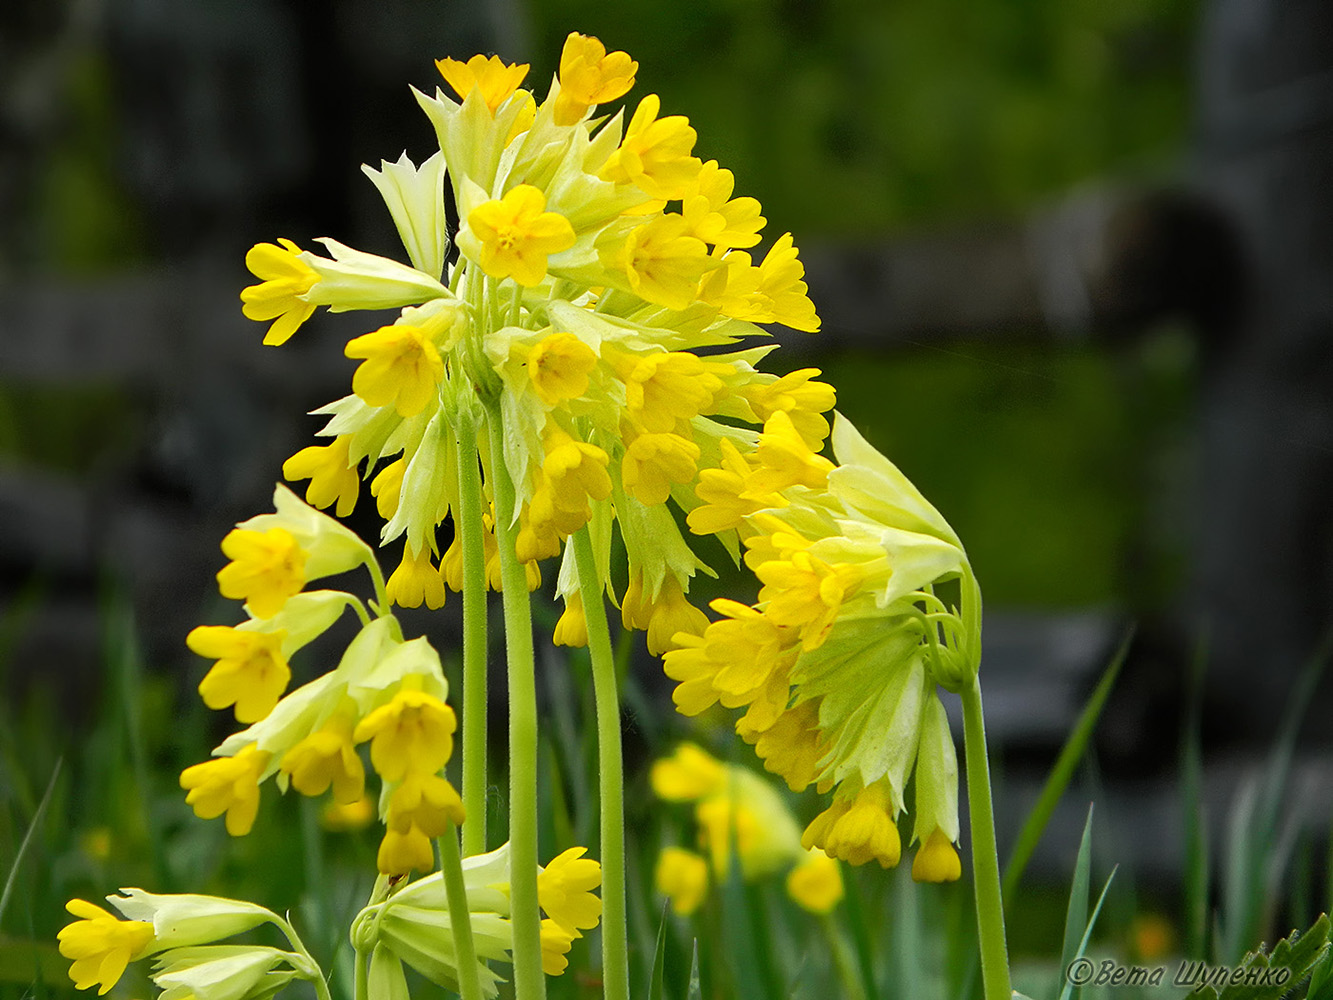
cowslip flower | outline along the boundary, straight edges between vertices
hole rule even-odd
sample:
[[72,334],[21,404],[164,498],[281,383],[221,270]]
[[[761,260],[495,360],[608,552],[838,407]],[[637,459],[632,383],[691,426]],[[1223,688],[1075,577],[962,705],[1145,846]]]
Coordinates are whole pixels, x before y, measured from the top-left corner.
[[185,769],[180,776],[180,786],[188,791],[186,801],[200,818],[211,819],[225,813],[226,829],[231,836],[243,836],[249,833],[256,819],[259,805],[259,783],[270,756],[252,743],[247,745],[234,754],[217,758]]
[[[665,657],[667,674],[681,683],[674,696],[679,709],[693,715],[716,703],[747,710],[736,727],[770,768],[798,789],[813,782],[834,790],[833,804],[807,827],[803,842],[856,865],[874,859],[886,867],[897,864],[903,848],[896,825],[910,775],[916,770],[916,824],[912,839],[921,845],[912,869],[919,881],[957,879],[960,868],[953,845],[958,839],[956,751],[936,688],[958,690],[975,676],[979,655],[980,599],[972,571],[956,534],[904,475],[839,417],[832,428],[836,466],[813,453],[784,408],[773,411],[752,463],[747,459],[709,487],[715,505],[735,512],[711,522],[728,525],[739,516],[749,564],[764,585],[753,608],[722,600],[713,605],[724,617]],[[769,508],[744,514],[740,498],[765,492],[776,494]],[[722,503],[723,487],[735,491],[737,505]]]
[[512,278],[522,287],[532,287],[539,284],[546,275],[548,257],[572,246],[575,241],[574,231],[568,220],[559,214],[545,210],[545,198],[539,188],[520,183],[500,199],[488,201],[472,209],[468,216],[468,227],[480,245],[480,266],[491,278]]
[[458,95],[465,98],[474,90],[479,91],[487,107],[492,113],[514,93],[526,75],[529,68],[528,64],[506,64],[497,56],[475,55],[465,62],[447,58],[436,61],[437,69]]
[[319,279],[317,273],[302,260],[300,248],[290,240],[280,238],[277,244],[259,243],[246,254],[246,266],[262,283],[244,289],[241,295],[244,316],[261,321],[274,320],[262,341],[267,345],[278,346],[286,342],[313,313],[316,306],[303,298]]
[[600,40],[572,31],[564,43],[559,68],[560,91],[553,109],[554,122],[558,125],[573,125],[582,119],[591,106],[618,99],[632,89],[638,64],[622,51],[608,53]]
[[98,985],[98,995],[104,995],[119,981],[130,961],[143,957],[152,944],[154,937],[153,923],[141,920],[122,920],[102,908],[81,899],[73,899],[66,904],[66,910],[79,919],[63,928],[58,935],[60,954],[73,961],[68,974],[80,991]]

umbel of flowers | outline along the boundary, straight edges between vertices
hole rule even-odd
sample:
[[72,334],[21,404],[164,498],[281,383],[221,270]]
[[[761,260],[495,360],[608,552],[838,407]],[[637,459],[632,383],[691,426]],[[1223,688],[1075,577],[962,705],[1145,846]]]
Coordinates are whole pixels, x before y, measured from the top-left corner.
[[[246,725],[180,778],[195,811],[241,837],[255,824],[263,783],[346,802],[361,798],[366,780],[364,749],[380,784],[380,879],[353,928],[357,996],[405,996],[404,965],[475,1000],[496,991],[488,961],[512,956],[517,1000],[539,1000],[573,938],[601,921],[604,996],[629,996],[619,703],[605,602],[666,661],[682,711],[746,707],[737,729],[790,785],[834,788],[833,804],[805,830],[804,844],[852,862],[896,863],[906,782],[915,785],[916,876],[935,881],[958,877],[957,764],[936,687],[960,692],[964,705],[987,1000],[1009,995],[994,849],[979,718],[979,593],[957,536],[901,474],[837,417],[832,461],[821,456],[836,395],[813,368],[780,376],[759,370],[772,345],[763,323],[814,333],[820,325],[790,233],[764,243],[762,206],[735,192],[732,172],[695,154],[696,131],[649,93],[631,109],[601,109],[633,89],[638,64],[594,39],[571,33],[545,98],[523,88],[528,67],[485,56],[437,62],[445,87],[414,95],[439,141],[433,156],[365,167],[400,234],[405,260],[366,253],[327,237],[303,245],[286,238],[252,247],[245,262],[259,280],[241,293],[245,315],[268,324],[265,344],[283,345],[317,309],[386,311],[342,348],[357,362],[349,394],[322,407],[321,441],[289,457],[282,474],[305,485],[306,504],[279,486],[273,512],[243,522],[223,540],[222,595],[244,602],[245,622],[195,629],[189,646],[215,662],[199,686],[204,701]],[[571,847],[543,870],[537,854],[537,720],[529,591],[542,583],[544,561],[559,558],[554,587],[565,603],[554,641],[589,647],[597,714],[602,866]],[[509,710],[509,842],[493,851],[486,829],[486,590],[503,595]],[[85,903],[68,937],[80,984],[115,982],[126,962],[158,952],[157,938]],[[463,594],[462,727],[450,706],[438,655],[423,639],[405,640],[391,608],[444,605],[449,589]],[[693,544],[711,534],[713,550],[747,562],[763,585],[755,606],[716,601],[714,623],[688,599],[694,575],[711,571]],[[288,659],[350,609],[362,624],[335,668],[291,692]],[[366,482],[382,523],[378,545],[393,545],[398,566],[385,581],[373,548],[319,509],[351,514]],[[304,965],[283,957],[226,997],[269,996],[272,974],[309,978]],[[373,599],[306,585],[360,567],[370,571]],[[457,731],[463,748],[461,797],[444,775]]]

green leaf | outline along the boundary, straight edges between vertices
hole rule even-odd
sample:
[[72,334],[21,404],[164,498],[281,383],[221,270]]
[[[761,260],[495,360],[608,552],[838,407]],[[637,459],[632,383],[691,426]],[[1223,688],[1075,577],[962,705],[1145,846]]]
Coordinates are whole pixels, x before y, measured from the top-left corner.
[[63,759],[59,759],[56,763],[42,798],[35,811],[17,851],[4,885],[3,891],[0,895],[0,921],[6,911],[21,864],[32,839],[34,831],[38,828],[47,808],[63,765]]
[[1330,952],[1330,920],[1323,914],[1307,932],[1294,931],[1287,937],[1277,942],[1270,952],[1263,946],[1247,954],[1237,967],[1245,970],[1278,969],[1289,970],[1289,975],[1280,984],[1252,985],[1244,982],[1225,986],[1220,993],[1211,985],[1189,994],[1202,1000],[1280,1000],[1309,975],[1313,984],[1306,1000],[1316,1000],[1315,974],[1323,974],[1317,988],[1322,999],[1333,995],[1327,969]]
[[[1111,884],[1118,869],[1113,869],[1104,885],[1097,902],[1090,916],[1076,951],[1069,961],[1061,966],[1062,970],[1068,969],[1070,964],[1075,960],[1083,956],[1091,937],[1097,919],[1104,903]],[[1075,989],[1073,984],[1067,981],[1059,1000],[1069,1000]]]
[[1060,969],[1065,970],[1077,956],[1076,951],[1088,925],[1087,916],[1090,887],[1091,839],[1094,806],[1090,804],[1072,879],[1060,963]]
[[693,945],[693,950],[689,982],[687,992],[687,1000],[702,1000],[702,993],[699,966],[699,957],[698,942],[696,938]]
[[1005,869],[1003,880],[1003,897],[1006,902],[1013,897],[1021,877],[1050,821],[1057,804],[1067,788],[1091,738],[1098,720],[1127,655],[1133,635],[1132,629],[1125,637],[1088,700],[1054,764],[1035,805],[1029,813],[1019,834]]

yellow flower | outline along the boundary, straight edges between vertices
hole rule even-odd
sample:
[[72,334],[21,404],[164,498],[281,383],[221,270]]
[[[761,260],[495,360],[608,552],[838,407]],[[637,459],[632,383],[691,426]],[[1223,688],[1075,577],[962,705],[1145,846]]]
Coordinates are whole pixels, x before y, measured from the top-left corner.
[[672,485],[689,483],[695,476],[701,449],[694,442],[674,433],[650,433],[636,436],[626,449],[621,468],[623,486],[637,499],[646,505],[663,504],[669,498]]
[[251,743],[232,756],[218,757],[185,769],[180,776],[180,786],[188,791],[186,800],[200,819],[211,819],[226,813],[226,829],[231,836],[243,836],[249,833],[256,818],[259,802],[259,781],[271,755]]
[[305,495],[307,502],[320,510],[336,503],[336,514],[343,518],[353,511],[359,494],[360,480],[356,467],[359,463],[352,462],[349,455],[350,435],[340,435],[328,446],[308,446],[285,460],[282,469],[284,477],[290,481],[311,479]]
[[756,574],[764,585],[760,592],[760,602],[766,604],[764,616],[775,625],[799,628],[803,649],[809,651],[820,645],[828,634],[848,592],[860,582],[861,575],[857,567],[847,564],[830,565],[804,551],[795,551],[785,560],[768,560],[757,567]]
[[838,862],[821,852],[810,852],[809,857],[789,872],[786,881],[787,894],[807,911],[817,914],[829,914],[844,897],[844,886]]
[[371,493],[376,499],[377,511],[384,520],[389,521],[394,517],[399,505],[406,466],[406,460],[399,458],[385,466],[371,481]]
[[291,672],[282,651],[283,631],[269,633],[224,626],[200,626],[190,631],[186,640],[188,647],[196,654],[218,660],[199,684],[199,691],[208,708],[221,709],[233,705],[236,720],[247,724],[265,718],[274,708],[290,680]]
[[694,743],[686,742],[678,746],[672,756],[654,761],[650,773],[650,782],[654,792],[660,798],[672,802],[693,801],[721,793],[726,785],[726,771],[723,764]]
[[357,337],[347,343],[344,352],[347,357],[365,359],[353,374],[352,390],[369,405],[377,407],[394,406],[398,415],[405,418],[413,416],[426,409],[445,373],[444,362],[426,330],[406,323],[382,327],[374,332]]
[[708,618],[685,598],[681,584],[674,575],[667,574],[655,597],[644,593],[643,574],[631,569],[631,579],[621,603],[622,621],[625,627],[647,630],[647,648],[655,656],[679,647],[678,634],[700,635],[708,625]]
[[827,855],[858,865],[876,859],[882,868],[896,867],[901,855],[901,841],[893,817],[902,807],[891,799],[891,789],[884,782],[877,782],[857,793],[853,799],[837,803],[814,821],[806,831],[811,843],[802,845],[822,847]]
[[552,919],[547,918],[541,921],[541,932],[542,963],[544,974],[552,976],[562,975],[568,966],[567,956],[576,935],[567,930]]
[[436,567],[432,564],[430,548],[423,548],[419,554],[412,553],[410,541],[404,545],[402,559],[399,566],[390,576],[386,586],[387,595],[391,603],[408,608],[418,608],[424,602],[428,608],[434,610],[443,606],[446,599],[446,590],[444,581]]
[[557,125],[571,125],[580,121],[590,106],[615,100],[628,92],[633,86],[638,64],[623,51],[607,53],[604,46],[597,38],[572,32],[565,41],[559,68],[560,91],[554,107],[554,120]]
[[238,528],[228,532],[221,544],[221,550],[232,561],[217,573],[217,579],[222,596],[245,601],[255,618],[269,618],[276,614],[290,597],[300,592],[304,585],[305,554],[291,534],[280,528],[258,531]]
[[542,471],[550,488],[552,503],[563,511],[583,511],[589,500],[598,501],[606,500],[611,494],[612,484],[606,469],[610,459],[601,448],[576,439],[551,421],[543,440],[546,451]]
[[368,714],[354,729],[354,742],[359,743],[371,740],[371,759],[376,771],[387,781],[400,781],[409,773],[432,774],[441,770],[450,757],[457,723],[453,709],[438,698],[410,685],[409,676],[389,701]]
[[554,629],[553,644],[571,647],[586,647],[588,643],[587,623],[581,596],[577,590],[564,597],[564,610]]
[[465,811],[460,796],[449,781],[437,774],[409,773],[390,796],[385,820],[387,828],[406,835],[413,826],[429,837],[443,836],[451,824],[461,825],[465,818]]
[[658,351],[636,358],[617,359],[617,367],[625,386],[625,407],[628,414],[649,432],[670,432],[682,421],[689,421],[699,414],[711,412],[714,403],[726,387],[715,371],[719,366],[710,364],[687,352],[662,352]]
[[596,860],[581,857],[587,850],[583,847],[574,847],[565,851],[552,860],[538,875],[538,895],[541,909],[561,927],[577,937],[580,930],[591,929],[597,925],[602,909],[602,901],[590,891],[601,885],[601,867]]
[[321,824],[325,829],[336,832],[358,831],[370,826],[377,818],[376,800],[364,793],[360,798],[348,803],[340,803],[335,798],[326,803],[320,815]]
[[487,201],[469,212],[467,224],[481,244],[480,265],[487,275],[500,279],[511,277],[523,287],[535,287],[546,277],[548,256],[567,249],[575,243],[575,233],[568,220],[560,214],[545,211],[545,197],[538,188],[522,183],[509,191],[502,199]]
[[446,81],[461,98],[467,98],[474,89],[478,90],[492,114],[519,86],[528,72],[529,64],[506,64],[497,56],[486,57],[478,54],[471,57],[466,63],[448,57],[436,61],[437,69]]
[[274,320],[263,340],[264,345],[277,346],[283,344],[314,313],[315,305],[305,301],[304,296],[319,280],[317,273],[300,259],[301,249],[290,240],[279,238],[278,244],[258,243],[247,252],[245,263],[248,269],[262,280],[260,284],[249,286],[242,291],[243,313],[249,319],[260,321]]
[[81,899],[72,899],[66,905],[66,909],[79,919],[65,926],[58,934],[60,955],[73,960],[68,974],[78,990],[100,984],[98,995],[104,995],[119,981],[129,962],[143,956],[155,940],[152,922],[121,920],[100,907]]
[[565,401],[582,396],[589,387],[589,376],[597,364],[597,355],[577,337],[569,333],[553,333],[540,341],[528,355],[526,363],[529,378],[540,399],[547,405],[554,407]]
[[731,440],[724,438],[720,441],[720,460],[717,468],[707,468],[699,471],[695,494],[702,503],[687,514],[687,523],[693,533],[705,535],[736,529],[743,524],[746,517],[766,508],[781,506],[786,502],[775,492],[750,491],[747,484],[753,468]]
[[928,837],[923,845],[917,852],[912,865],[912,876],[915,881],[938,883],[957,881],[961,876],[961,861],[947,834],[937,827]]
[[377,853],[377,870],[383,874],[392,875],[404,875],[414,870],[429,872],[434,869],[434,854],[430,838],[416,826],[409,826],[405,831],[387,828]]
[[304,738],[284,754],[278,767],[281,772],[290,776],[291,783],[302,795],[320,796],[332,786],[334,802],[347,805],[360,801],[364,793],[364,767],[352,741],[353,725],[347,713],[339,712],[320,729]]
[[731,200],[734,184],[734,176],[731,171],[720,167],[715,159],[704,163],[694,184],[683,196],[682,215],[686,220],[690,234],[717,248],[740,248],[751,247],[760,241],[759,232],[765,224],[760,203],[750,196]]
[[698,297],[700,281],[705,272],[716,265],[716,261],[708,256],[706,244],[688,233],[686,221],[677,214],[660,215],[631,230],[618,248],[613,246],[601,255],[606,267],[625,271],[632,291],[649,302],[675,310],[686,310]]
[[696,181],[702,166],[700,160],[690,154],[698,135],[683,115],[657,119],[661,101],[657,95],[648,95],[642,99],[631,119],[620,147],[614,151],[598,173],[601,178],[618,184],[633,183],[651,197],[666,200],[681,199]]
[[821,373],[816,367],[796,370],[772,381],[756,380],[742,387],[739,392],[749,403],[760,420],[767,421],[774,413],[785,412],[791,420],[794,428],[812,451],[818,451],[829,432],[829,423],[822,415],[836,405],[836,391],[832,385],[812,380]]
[[708,887],[708,868],[706,860],[701,856],[688,850],[673,846],[667,846],[662,849],[655,868],[654,879],[657,890],[669,898],[672,908],[678,915],[687,916],[693,913],[702,902]]

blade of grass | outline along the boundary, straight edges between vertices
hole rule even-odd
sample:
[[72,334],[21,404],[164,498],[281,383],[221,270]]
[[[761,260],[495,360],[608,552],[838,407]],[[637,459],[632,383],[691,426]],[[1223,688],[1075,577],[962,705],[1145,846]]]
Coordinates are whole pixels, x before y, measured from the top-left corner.
[[668,918],[668,906],[664,903],[658,930],[654,958],[648,991],[648,1000],[662,1000]]
[[0,895],[0,924],[3,921],[22,862],[33,838],[34,833],[41,824],[63,766],[63,759],[59,759],[56,763],[43,795],[34,813],[12,863],[6,879],[3,891]]
[[863,986],[867,1000],[880,1000],[875,973],[875,952],[866,923],[864,902],[860,890],[860,881],[857,869],[844,869],[845,898],[843,903],[851,932]]
[[1091,841],[1094,806],[1090,804],[1072,878],[1060,962],[1061,971],[1068,969],[1071,962],[1078,956],[1076,952],[1088,926],[1088,906],[1090,891]]
[[[1082,936],[1075,954],[1071,957],[1070,962],[1062,965],[1062,971],[1068,969],[1070,963],[1077,959],[1082,958],[1090,941],[1091,935],[1116,873],[1117,869],[1113,868],[1105,883],[1094,908],[1088,919],[1086,928]],[[1076,990],[1075,985],[1067,980],[1059,1000],[1069,1000]]]
[[1005,869],[1002,889],[1004,901],[1011,899],[1026,867],[1076,769],[1086,750],[1111,690],[1125,661],[1133,636],[1132,628],[1122,641],[1080,714],[1074,727],[1062,748],[1035,804],[1025,820]]
[[922,961],[923,947],[916,885],[907,870],[899,870],[895,877],[894,895],[896,899],[894,927],[896,932],[899,971],[900,997],[922,997],[927,995],[922,972]]
[[686,994],[687,1000],[704,1000],[701,986],[698,942],[696,938],[693,945],[693,952],[688,986]]

